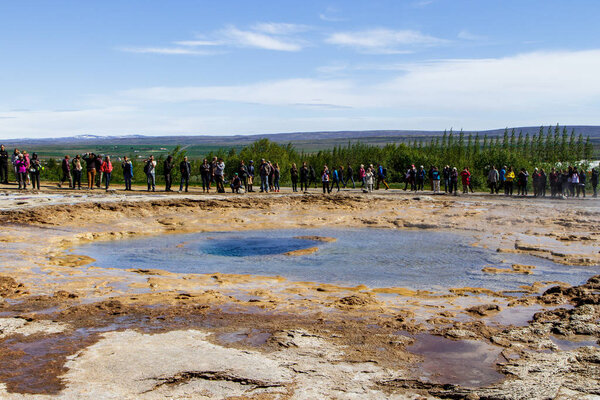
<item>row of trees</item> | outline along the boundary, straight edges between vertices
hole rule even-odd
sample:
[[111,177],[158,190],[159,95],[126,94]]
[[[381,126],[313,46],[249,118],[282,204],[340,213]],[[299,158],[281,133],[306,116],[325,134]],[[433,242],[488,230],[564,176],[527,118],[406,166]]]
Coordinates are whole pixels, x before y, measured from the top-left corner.
[[[350,163],[356,175],[360,164],[382,164],[387,168],[389,182],[401,182],[408,167],[413,164],[427,168],[434,165],[440,167],[447,165],[454,166],[460,169],[467,166],[471,169],[475,186],[484,186],[490,166],[511,165],[516,168],[525,168],[531,172],[534,167],[543,168],[548,171],[553,167],[561,168],[571,165],[587,167],[586,160],[592,159],[594,148],[588,136],[584,141],[584,137],[557,125],[553,127],[540,127],[539,132],[532,135],[506,129],[503,135],[494,137],[466,134],[462,132],[445,131],[443,136],[429,139],[415,139],[412,143],[390,144],[381,147],[357,142],[312,153],[299,152],[290,144],[278,144],[265,139],[259,140],[245,147],[238,152],[233,148],[228,150],[224,149],[204,155],[210,160],[214,156],[225,159],[226,173],[229,178],[238,171],[241,159],[247,163],[253,159],[257,168],[262,158],[279,164],[282,172],[281,179],[283,185],[290,182],[289,170],[294,162],[299,168],[303,161],[314,167],[318,177],[324,165],[331,167],[343,166],[345,170]],[[60,160],[48,159],[44,176],[48,179],[58,179],[60,175]],[[134,182],[144,183],[146,178],[143,172],[143,162],[139,160],[134,163]],[[174,173],[175,182],[179,175],[178,165],[187,152],[178,147],[172,152],[176,167]],[[192,160],[192,182],[200,182],[199,169],[202,159]],[[120,162],[117,157],[113,156],[114,169],[113,182],[122,182]],[[164,156],[157,159],[157,180],[162,181]]]

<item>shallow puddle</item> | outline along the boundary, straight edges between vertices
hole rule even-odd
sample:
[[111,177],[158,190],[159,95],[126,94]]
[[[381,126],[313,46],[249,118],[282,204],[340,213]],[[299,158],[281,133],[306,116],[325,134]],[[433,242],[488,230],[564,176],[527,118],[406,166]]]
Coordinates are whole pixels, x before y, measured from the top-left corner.
[[453,384],[468,387],[483,387],[497,382],[505,377],[494,368],[500,357],[501,348],[478,341],[468,340],[456,341],[428,334],[419,334],[414,336],[416,342],[406,348],[409,352],[423,356],[424,360],[416,372],[419,380],[442,384]]
[[[366,285],[370,287],[393,287],[444,292],[449,288],[482,287],[496,291],[517,290],[523,285],[530,285],[538,281],[560,281],[575,285],[582,283],[594,274],[600,272],[600,267],[579,267],[559,265],[548,260],[521,254],[504,254],[470,245],[472,238],[461,234],[447,232],[375,229],[352,229],[300,230],[296,229],[238,232],[218,232],[170,235],[113,241],[94,242],[73,249],[73,253],[87,255],[97,260],[92,265],[101,267],[162,269],[178,273],[226,273],[274,276],[279,275],[291,280],[329,283],[347,286]],[[506,269],[516,263],[535,266],[530,275],[484,273],[482,269],[489,266]],[[313,235],[334,237],[336,242],[324,242],[295,238]],[[317,246],[318,251],[309,254],[290,256],[283,253]]]
[[560,338],[556,336],[550,336],[550,340],[562,351],[567,351],[574,350],[580,347],[591,346],[595,347],[599,347],[598,338],[591,336],[587,336],[579,335],[579,336],[564,338]]

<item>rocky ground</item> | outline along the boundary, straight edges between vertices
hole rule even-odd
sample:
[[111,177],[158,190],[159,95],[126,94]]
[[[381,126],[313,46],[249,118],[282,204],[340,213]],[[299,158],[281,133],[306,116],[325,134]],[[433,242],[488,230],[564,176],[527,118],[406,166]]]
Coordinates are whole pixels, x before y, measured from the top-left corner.
[[[393,190],[370,195],[349,191],[334,195],[306,194],[234,195],[86,193],[47,190],[35,195],[9,192],[0,201],[0,379],[0,398],[219,398],[236,399],[395,398],[576,399],[600,397],[600,278],[596,276],[573,288],[559,282],[539,282],[516,293],[498,293],[485,288],[450,288],[446,294],[414,291],[409,288],[340,287],[317,282],[292,282],[283,278],[224,274],[177,274],[161,270],[132,268],[128,270],[95,267],[93,258],[70,251],[76,245],[96,240],[121,240],[131,237],[197,232],[238,230],[335,227],[440,230],[460,231],[472,237],[473,245],[501,251],[530,254],[569,266],[600,266],[600,203],[596,200],[553,200],[482,195],[458,197],[408,194]],[[489,267],[486,273],[528,274],[532,266],[514,264],[509,270]]]

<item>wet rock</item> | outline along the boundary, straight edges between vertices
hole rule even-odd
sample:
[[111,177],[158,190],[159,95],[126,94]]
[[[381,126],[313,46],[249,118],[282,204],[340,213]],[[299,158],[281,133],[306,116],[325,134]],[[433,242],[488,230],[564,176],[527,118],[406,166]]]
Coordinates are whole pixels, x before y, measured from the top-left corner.
[[77,294],[68,292],[64,290],[59,290],[54,293],[53,296],[54,297],[58,299],[64,300],[65,299],[77,299],[79,296]]
[[371,295],[365,294],[355,294],[353,295],[347,296],[339,299],[335,301],[336,306],[341,307],[362,307],[376,304],[380,303]]
[[17,297],[22,295],[27,294],[27,292],[24,285],[17,282],[14,278],[7,276],[0,276],[0,297],[10,298]]
[[466,339],[473,338],[477,337],[477,334],[468,330],[460,329],[450,329],[446,331],[444,336],[454,339]]
[[495,304],[483,304],[485,305],[474,306],[466,309],[465,311],[469,313],[481,316],[485,316],[493,314],[500,311],[501,310],[500,306],[499,306]]

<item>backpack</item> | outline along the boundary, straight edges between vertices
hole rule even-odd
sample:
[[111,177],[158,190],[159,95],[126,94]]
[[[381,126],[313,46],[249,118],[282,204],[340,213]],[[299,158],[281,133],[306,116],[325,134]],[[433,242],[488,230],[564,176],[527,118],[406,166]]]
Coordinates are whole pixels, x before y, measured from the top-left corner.
[[150,170],[150,166],[149,162],[146,162],[144,166],[144,169],[143,170],[145,174],[148,174]]

